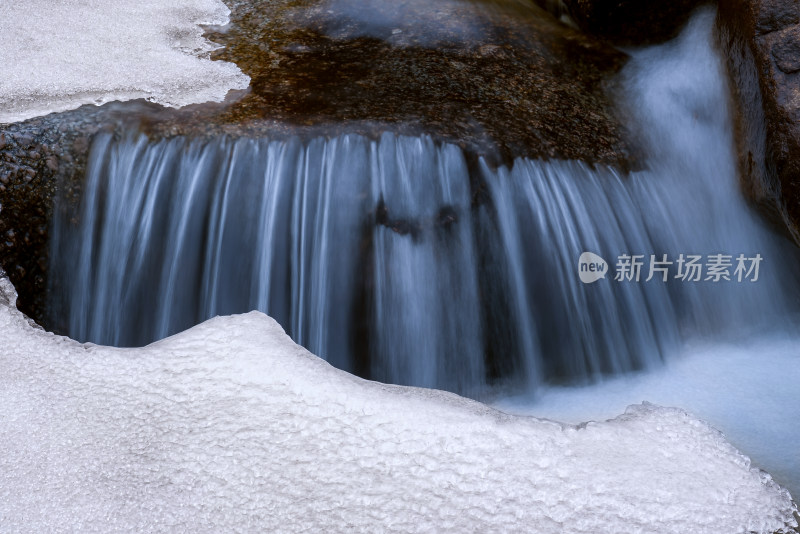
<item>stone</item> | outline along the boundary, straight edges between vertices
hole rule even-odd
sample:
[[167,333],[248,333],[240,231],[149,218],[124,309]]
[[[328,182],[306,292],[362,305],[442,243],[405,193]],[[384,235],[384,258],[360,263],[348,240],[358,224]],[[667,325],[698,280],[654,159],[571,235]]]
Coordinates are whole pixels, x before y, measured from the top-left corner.
[[693,10],[701,4],[707,3],[701,0],[534,0],[555,15],[570,22],[582,30],[592,35],[606,39],[618,45],[635,45],[652,44],[665,41],[677,35],[680,30],[688,21]]
[[749,197],[762,208],[800,245],[800,74],[800,4],[795,0],[721,0],[719,4],[719,38],[733,82],[733,94],[737,106],[736,129],[743,188]]
[[34,138],[30,135],[24,134],[20,134],[14,137],[15,141],[23,148],[28,149],[26,148],[31,148],[34,144]]
[[791,74],[800,71],[800,26],[794,26],[781,32],[777,41],[772,50],[772,54],[779,69],[786,74]]
[[52,172],[56,173],[58,170],[59,166],[57,157],[51,155],[47,157],[45,163],[46,163],[46,167]]
[[[519,157],[574,159],[623,167],[631,165],[635,151],[626,141],[624,130],[612,111],[606,86],[627,60],[627,56],[611,46],[566,27],[537,6],[513,0],[474,0],[466,2],[441,2],[434,8],[428,0],[406,0],[400,4],[385,0],[363,3],[356,0],[298,0],[292,3],[269,0],[229,3],[232,24],[223,32],[209,32],[208,37],[224,46],[212,57],[236,63],[252,80],[250,91],[228,109],[200,124],[216,123],[224,130],[270,128],[271,133],[333,130],[375,135],[386,130],[411,134],[426,133],[487,157],[496,151],[504,162]],[[153,126],[170,135],[191,130],[191,124],[181,124],[177,133],[161,123]]]
[[771,33],[787,27],[791,25],[800,23],[800,3],[783,0],[763,0],[757,4],[758,9],[757,13],[756,26],[757,31],[761,34]]

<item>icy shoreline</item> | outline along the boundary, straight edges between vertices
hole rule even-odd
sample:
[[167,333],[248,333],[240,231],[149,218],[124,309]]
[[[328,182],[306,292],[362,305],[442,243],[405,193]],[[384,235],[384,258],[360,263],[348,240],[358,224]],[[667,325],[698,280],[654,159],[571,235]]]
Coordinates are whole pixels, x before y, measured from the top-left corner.
[[43,332],[13,308],[13,289],[5,278],[0,283],[0,444],[0,531],[15,532],[235,531],[371,531],[592,532],[775,532],[795,523],[790,495],[755,468],[717,432],[680,410],[641,405],[608,422],[574,426],[508,415],[448,393],[384,385],[362,380],[335,369],[293,343],[274,321],[259,312],[213,319],[195,328],[142,349],[118,349],[81,344]]
[[229,90],[247,88],[250,80],[235,64],[210,60],[208,56],[217,46],[203,38],[201,24],[220,25],[228,23],[229,9],[219,0],[180,0],[168,3],[157,0],[143,0],[133,3],[116,0],[66,1],[32,0],[25,2],[12,0],[0,4],[0,102],[0,123],[16,122],[50,113],[73,109],[85,104],[99,104],[143,98],[166,106],[179,107],[195,103],[223,100]]

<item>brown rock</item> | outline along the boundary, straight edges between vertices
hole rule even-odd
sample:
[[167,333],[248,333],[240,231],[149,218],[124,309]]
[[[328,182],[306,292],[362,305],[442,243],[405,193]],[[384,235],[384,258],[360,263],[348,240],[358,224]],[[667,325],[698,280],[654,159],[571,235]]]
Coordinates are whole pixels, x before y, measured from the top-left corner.
[[564,26],[528,0],[474,0],[434,3],[427,0],[377,0],[366,3],[356,0],[255,0],[251,2],[226,1],[232,11],[230,28],[208,36],[224,46],[214,57],[236,63],[252,79],[250,92],[219,117],[196,122],[204,127],[211,121],[224,129],[257,131],[266,127],[269,132],[330,128],[372,134],[386,129],[409,134],[424,132],[477,153],[498,150],[505,159],[520,156],[575,159],[626,167],[632,156],[607,94],[606,84],[628,58],[612,47]]
[[744,191],[786,227],[796,242],[800,243],[800,28],[800,4],[795,0],[721,0],[719,6],[719,22],[720,40],[734,84],[733,90],[738,109],[737,128],[739,155]]

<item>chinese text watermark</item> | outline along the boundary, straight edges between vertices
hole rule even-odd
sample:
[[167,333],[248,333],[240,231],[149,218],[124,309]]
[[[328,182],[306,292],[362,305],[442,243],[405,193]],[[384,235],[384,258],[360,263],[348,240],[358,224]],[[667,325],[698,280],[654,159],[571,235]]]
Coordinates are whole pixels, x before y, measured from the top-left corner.
[[[648,282],[652,280],[666,282],[673,280],[684,282],[756,282],[759,278],[759,270],[763,259],[761,255],[748,256],[744,254],[730,255],[718,253],[705,255],[693,254],[681,254],[676,257],[671,257],[667,254],[636,255],[622,254],[616,258],[614,280],[618,282]],[[578,266],[580,279],[584,283],[589,284],[605,278],[609,270],[608,263],[599,255],[585,251],[579,258]]]

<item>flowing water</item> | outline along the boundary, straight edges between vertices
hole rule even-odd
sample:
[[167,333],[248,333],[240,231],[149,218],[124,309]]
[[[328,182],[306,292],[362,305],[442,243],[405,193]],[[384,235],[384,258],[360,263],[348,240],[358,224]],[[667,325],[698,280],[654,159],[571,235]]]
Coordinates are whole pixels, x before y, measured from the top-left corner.
[[[703,12],[676,42],[636,52],[623,73],[621,102],[635,117],[632,126],[649,155],[648,169],[628,176],[576,162],[516,160],[512,168],[495,168],[426,137],[398,137],[389,133],[377,140],[354,135],[306,140],[233,139],[152,141],[132,130],[120,139],[100,134],[92,147],[79,223],[57,219],[53,233],[54,280],[50,304],[53,321],[78,340],[122,346],[145,345],[216,315],[259,309],[275,317],[295,340],[340,368],[379,380],[476,394],[495,384],[533,389],[546,382],[575,382],[657,366],[688,338],[718,339],[788,323],[797,306],[797,283],[788,267],[799,259],[792,246],[769,230],[738,192],[725,77],[711,41],[712,12]],[[682,281],[675,278],[679,255],[726,255],[762,258],[758,281]],[[586,250],[607,259],[611,273],[590,286],[580,282],[577,258]],[[614,266],[622,254],[645,256],[641,281],[614,281]],[[658,272],[647,282],[650,255],[663,259],[673,262],[667,283]]]
[[[739,193],[725,76],[712,39],[713,12],[705,11],[673,43],[637,51],[621,76],[620,107],[633,115],[632,127],[648,155],[648,169],[628,176],[576,162],[516,160],[512,168],[497,168],[429,138],[346,136],[308,140],[233,139],[152,141],[132,130],[120,139],[101,134],[93,144],[83,203],[75,225],[69,213],[55,223],[53,244],[54,274],[50,305],[54,323],[75,338],[111,345],[144,345],[214,316],[259,309],[275,317],[295,340],[340,368],[382,381],[447,389],[494,400],[501,409],[573,422],[614,417],[629,404],[646,401],[687,408],[724,431],[732,442],[796,493],[800,490],[798,411],[798,282],[790,267],[800,261],[795,247],[768,227]],[[578,257],[588,250],[609,262],[605,277],[586,285],[580,279]],[[643,255],[641,280],[615,280],[615,268],[621,255]],[[705,270],[700,281],[676,279],[680,255],[701,255]],[[708,281],[708,260],[719,253],[731,257],[730,280]],[[754,271],[739,281],[735,269],[737,256],[762,257],[756,282]],[[661,261],[667,254],[668,281],[657,270],[648,282],[651,254]],[[616,373],[626,375],[580,388],[576,384]]]
[[[52,231],[51,323],[79,340],[122,346],[144,345],[214,316],[259,309],[275,317],[295,340],[340,368],[382,381],[441,388],[495,400],[502,409],[573,421],[615,416],[628,404],[646,400],[688,408],[726,432],[732,441],[793,491],[800,491],[800,435],[796,433],[797,401],[798,280],[791,267],[800,260],[794,246],[771,230],[740,194],[725,74],[712,40],[713,12],[701,11],[678,39],[665,45],[636,51],[620,78],[620,109],[632,116],[630,126],[647,154],[647,169],[628,175],[575,162],[516,160],[511,168],[495,168],[451,145],[387,133],[377,140],[354,135],[306,140],[233,139],[152,141],[132,130],[120,138],[100,134],[93,143],[80,213],[62,212]],[[581,282],[578,258],[590,251],[609,263],[603,277],[591,284]],[[615,280],[615,268],[623,255],[642,255],[641,280]],[[699,281],[678,279],[680,256],[699,255],[705,269]],[[708,263],[718,253],[730,257],[730,280],[710,281]],[[735,272],[738,256],[761,259],[756,282],[754,271]],[[648,272],[653,259],[671,261],[665,282],[660,271]],[[625,374],[598,384],[596,378]]]
[[635,203],[650,207],[644,211],[650,235],[673,234],[672,245],[684,250],[713,251],[760,251],[764,259],[765,277],[748,288],[735,284],[716,294],[699,292],[682,301],[700,326],[711,321],[730,326],[724,335],[711,335],[698,329],[671,352],[664,366],[654,370],[622,376],[583,388],[555,386],[498,398],[494,405],[505,411],[575,423],[613,418],[628,406],[645,401],[687,409],[723,431],[729,440],[795,495],[800,495],[800,402],[797,385],[800,381],[800,340],[797,311],[798,284],[795,277],[784,266],[797,265],[795,247],[770,234],[742,198],[737,187],[729,111],[720,61],[713,49],[711,35],[712,15],[701,14],[677,42],[636,52],[628,71],[629,100],[639,114],[640,130],[647,143],[656,177]]

